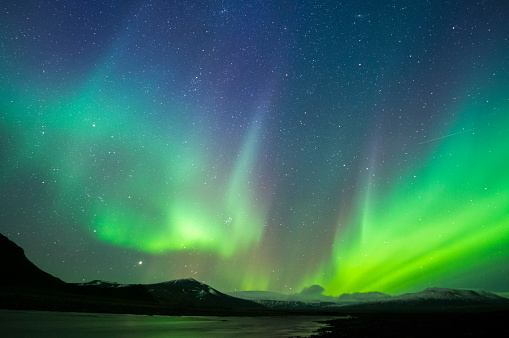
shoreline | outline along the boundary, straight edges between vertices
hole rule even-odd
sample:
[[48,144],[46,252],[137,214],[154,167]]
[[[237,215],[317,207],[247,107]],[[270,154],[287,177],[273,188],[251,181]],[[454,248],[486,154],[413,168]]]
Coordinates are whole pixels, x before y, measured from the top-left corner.
[[411,313],[377,313],[352,315],[350,319],[325,321],[328,326],[318,329],[313,337],[431,337],[492,336],[502,336],[509,333],[509,328],[507,324],[509,319],[509,310],[488,312],[471,312]]

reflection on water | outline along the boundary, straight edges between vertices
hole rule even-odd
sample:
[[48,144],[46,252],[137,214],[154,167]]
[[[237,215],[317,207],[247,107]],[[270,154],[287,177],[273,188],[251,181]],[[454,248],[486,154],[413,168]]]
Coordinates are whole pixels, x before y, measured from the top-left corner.
[[308,316],[266,317],[201,317],[195,316],[177,317],[110,314],[74,313],[31,311],[22,311],[0,310],[0,336],[4,337],[13,336],[32,336],[59,337],[63,336],[82,337],[110,337],[114,336],[131,337],[222,337],[237,336],[268,337],[311,336],[314,331],[324,325],[317,322],[338,317]]

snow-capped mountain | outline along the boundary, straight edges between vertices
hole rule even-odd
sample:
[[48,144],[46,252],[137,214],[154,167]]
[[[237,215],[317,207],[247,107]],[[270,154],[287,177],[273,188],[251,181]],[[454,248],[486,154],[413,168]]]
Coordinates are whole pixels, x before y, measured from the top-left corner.
[[192,278],[185,279],[181,279],[173,280],[155,284],[146,285],[147,289],[151,292],[156,293],[160,292],[162,296],[167,293],[171,293],[175,291],[180,291],[185,294],[199,300],[203,300],[209,297],[221,296],[219,295],[223,294],[214,289],[206,284],[199,282]]
[[144,285],[150,294],[161,303],[170,305],[179,306],[206,308],[217,308],[247,310],[266,310],[266,307],[251,301],[230,296],[223,293],[213,288],[206,284],[199,282],[192,278],[168,281],[160,283]]
[[390,311],[395,312],[406,312],[410,311],[417,312],[426,312],[473,311],[505,308],[509,308],[509,300],[490,292],[457,289],[441,288],[428,288],[421,292],[404,294],[374,301],[360,302],[352,304],[345,304],[340,308],[357,311],[374,311],[385,312]]
[[409,293],[398,296],[394,296],[393,299],[402,301],[421,300],[445,300],[458,301],[475,302],[498,301],[505,301],[505,299],[493,293],[484,291],[465,290],[459,289],[440,288],[434,287],[436,288],[429,288],[417,293]]

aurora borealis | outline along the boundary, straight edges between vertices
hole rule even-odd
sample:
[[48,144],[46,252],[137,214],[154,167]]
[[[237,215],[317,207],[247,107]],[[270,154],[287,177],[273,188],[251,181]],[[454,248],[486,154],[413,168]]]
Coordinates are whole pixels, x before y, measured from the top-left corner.
[[416,291],[429,286],[475,288],[506,292],[509,281],[509,3],[505,1],[182,1],[53,1],[44,2],[18,1],[1,4],[0,25],[0,231],[25,249],[27,257],[44,270],[70,283],[98,279],[129,283],[151,283],[191,276],[222,291],[261,290],[292,293],[314,284],[324,286],[326,294],[377,291],[392,293]]

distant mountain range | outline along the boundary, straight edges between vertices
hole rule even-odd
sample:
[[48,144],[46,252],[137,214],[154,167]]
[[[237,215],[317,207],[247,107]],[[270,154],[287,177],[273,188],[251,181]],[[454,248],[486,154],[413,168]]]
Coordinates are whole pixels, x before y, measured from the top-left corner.
[[255,291],[233,292],[229,295],[254,301],[270,308],[284,310],[303,310],[349,312],[405,312],[409,311],[420,312],[432,312],[469,311],[509,309],[509,299],[502,297],[490,292],[443,288],[429,288],[417,293],[410,293],[394,296],[378,292],[346,294],[336,297],[319,295],[314,298],[299,294],[285,295],[271,292]]
[[0,233],[0,253],[6,258],[0,283],[0,308],[9,309],[49,310],[62,311],[120,313],[177,315],[273,315],[285,313],[321,313],[340,314],[363,313],[404,312],[484,311],[509,310],[509,299],[501,297],[489,292],[440,288],[429,288],[421,292],[392,296],[378,292],[347,294],[336,297],[302,294],[285,295],[272,292],[256,291],[237,292],[226,294],[191,278],[176,280],[153,284],[122,284],[97,280],[77,284],[67,283],[41,270],[26,258],[22,249]]

